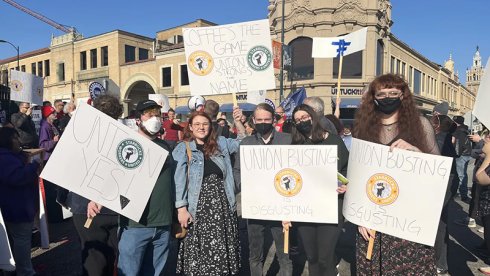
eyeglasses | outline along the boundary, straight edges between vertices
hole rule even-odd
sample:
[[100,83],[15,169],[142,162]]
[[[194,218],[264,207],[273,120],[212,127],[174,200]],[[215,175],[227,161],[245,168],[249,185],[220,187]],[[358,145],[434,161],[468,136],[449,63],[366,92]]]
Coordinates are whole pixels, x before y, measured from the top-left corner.
[[296,124],[300,124],[298,123],[303,122],[311,119],[311,116],[309,115],[303,115],[303,116],[299,118],[294,120]]
[[379,99],[383,99],[388,97],[391,98],[396,98],[401,96],[402,95],[402,91],[398,90],[392,90],[394,91],[382,92],[375,92],[375,98]]
[[198,128],[202,127],[206,128],[211,124],[207,123],[193,123],[192,126],[196,128]]

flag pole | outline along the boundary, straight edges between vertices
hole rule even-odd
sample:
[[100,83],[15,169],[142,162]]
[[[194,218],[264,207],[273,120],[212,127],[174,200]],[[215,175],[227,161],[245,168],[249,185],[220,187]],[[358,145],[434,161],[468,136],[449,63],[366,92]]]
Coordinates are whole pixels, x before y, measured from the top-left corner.
[[336,105],[336,109],[334,113],[334,114],[338,119],[340,116],[340,108],[339,104],[341,89],[341,79],[343,63],[343,54],[342,51],[339,55],[339,60],[338,79],[337,86]]

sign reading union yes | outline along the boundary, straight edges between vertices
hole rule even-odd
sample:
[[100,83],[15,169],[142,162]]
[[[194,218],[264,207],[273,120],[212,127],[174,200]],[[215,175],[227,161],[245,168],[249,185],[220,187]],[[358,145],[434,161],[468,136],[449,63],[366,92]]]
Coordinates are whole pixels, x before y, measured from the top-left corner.
[[241,145],[240,151],[241,185],[242,215],[245,218],[266,220],[329,223],[338,223],[337,167],[337,146],[298,145],[292,146],[257,146]]
[[241,92],[271,89],[275,88],[275,82],[273,64],[273,56],[271,42],[269,20],[259,20],[234,24],[195,28],[184,28],[183,32],[186,58],[187,62],[191,93],[195,95],[226,94],[234,92]]
[[41,177],[82,196],[94,201],[110,209],[135,221],[139,221],[158,177],[167,157],[168,152],[128,127],[120,123],[85,103],[81,103],[64,132],[42,173]]
[[349,159],[348,174],[349,182],[343,205],[343,216],[352,223],[400,238],[431,246],[434,244],[452,163],[452,158],[397,149],[389,153],[389,147],[360,140],[353,138]]

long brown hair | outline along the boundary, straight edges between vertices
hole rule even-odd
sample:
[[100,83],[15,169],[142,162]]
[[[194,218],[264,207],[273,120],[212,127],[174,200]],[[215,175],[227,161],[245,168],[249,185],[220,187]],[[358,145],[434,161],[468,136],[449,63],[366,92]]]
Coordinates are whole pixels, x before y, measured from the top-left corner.
[[429,152],[423,126],[420,118],[421,114],[415,104],[414,99],[408,85],[401,76],[390,74],[385,74],[378,77],[371,82],[368,89],[363,96],[362,103],[356,113],[354,125],[353,137],[372,142],[381,143],[380,138],[380,133],[382,133],[382,122],[381,124],[382,113],[376,109],[374,102],[375,98],[375,92],[385,88],[394,88],[399,89],[402,93],[403,98],[400,106],[398,110],[398,138],[402,139],[418,148],[423,152]]
[[213,155],[217,153],[219,149],[218,148],[217,140],[211,118],[207,114],[203,112],[199,112],[195,111],[196,112],[191,113],[190,117],[188,121],[188,125],[185,129],[184,134],[184,140],[189,141],[195,141],[195,138],[190,128],[192,124],[195,117],[200,116],[204,117],[208,120],[209,124],[209,132],[207,136],[204,140],[204,148],[203,150],[205,158],[208,159]]

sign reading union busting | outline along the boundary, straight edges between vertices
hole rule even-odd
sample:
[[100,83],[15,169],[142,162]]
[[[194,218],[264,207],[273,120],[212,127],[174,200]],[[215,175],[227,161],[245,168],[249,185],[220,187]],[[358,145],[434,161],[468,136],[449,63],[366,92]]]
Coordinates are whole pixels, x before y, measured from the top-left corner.
[[352,223],[400,238],[431,246],[434,244],[452,164],[452,158],[397,149],[390,152],[389,147],[356,139],[353,139],[349,159],[348,174],[349,182],[343,205],[343,216]]
[[259,146],[241,145],[240,152],[242,216],[246,218],[268,220],[301,222],[338,223],[338,196],[336,191],[337,185],[337,147],[323,145],[267,146]]
[[229,93],[271,89],[275,88],[275,82],[269,20],[259,20],[234,24],[195,28],[184,28],[183,33],[190,85],[190,90],[193,95],[228,94]]
[[94,201],[110,209],[135,221],[139,221],[158,177],[167,157],[168,152],[130,128],[120,123],[85,103],[81,103],[68,125],[43,171],[41,177],[82,196]]

